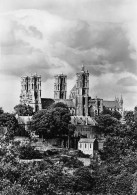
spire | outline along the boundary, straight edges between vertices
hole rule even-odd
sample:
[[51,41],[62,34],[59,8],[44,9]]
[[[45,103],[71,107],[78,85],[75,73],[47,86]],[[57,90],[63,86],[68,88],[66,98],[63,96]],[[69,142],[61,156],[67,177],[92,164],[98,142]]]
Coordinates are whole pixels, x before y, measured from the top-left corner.
[[116,95],[115,97],[115,101],[118,102],[119,102],[119,99]]
[[81,71],[84,72],[84,65],[82,63],[82,66]]
[[123,104],[123,98],[121,93],[121,96],[120,103]]

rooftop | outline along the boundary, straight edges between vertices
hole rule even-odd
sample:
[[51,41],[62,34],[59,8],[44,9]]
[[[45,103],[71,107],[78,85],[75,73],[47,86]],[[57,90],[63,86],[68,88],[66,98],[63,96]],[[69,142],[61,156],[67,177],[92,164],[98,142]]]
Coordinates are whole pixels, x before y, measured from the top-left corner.
[[81,138],[79,141],[79,143],[93,143],[95,140],[96,139],[88,138]]
[[118,102],[116,101],[109,101],[103,100],[103,105],[107,108],[120,108],[120,106]]

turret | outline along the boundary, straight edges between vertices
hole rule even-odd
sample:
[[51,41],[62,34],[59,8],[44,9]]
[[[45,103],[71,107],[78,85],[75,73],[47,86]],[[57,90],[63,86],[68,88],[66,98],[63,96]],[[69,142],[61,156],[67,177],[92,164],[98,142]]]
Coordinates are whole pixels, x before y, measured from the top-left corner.
[[35,112],[41,109],[41,76],[40,76],[36,74],[29,76],[25,76],[21,77],[21,88],[20,103],[22,104],[26,104],[32,106],[34,108],[34,112]]
[[75,75],[77,76],[76,83],[76,114],[82,116],[87,116],[88,114],[88,105],[89,89],[89,75],[88,71],[85,71],[85,69],[83,65],[82,66],[81,71]]
[[123,98],[121,94],[120,104],[123,105]]
[[66,99],[67,93],[67,75],[61,74],[57,75],[55,75],[54,78],[55,78],[54,89],[54,97],[55,101],[57,99]]

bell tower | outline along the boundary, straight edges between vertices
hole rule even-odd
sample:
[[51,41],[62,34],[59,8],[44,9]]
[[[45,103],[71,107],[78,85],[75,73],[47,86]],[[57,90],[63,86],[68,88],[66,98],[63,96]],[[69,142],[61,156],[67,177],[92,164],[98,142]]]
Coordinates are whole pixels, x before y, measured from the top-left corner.
[[29,76],[25,76],[21,77],[21,88],[20,103],[22,104],[26,104],[32,106],[34,108],[34,112],[35,112],[41,109],[41,76],[40,76],[36,74]]
[[77,76],[76,83],[76,115],[81,116],[88,116],[88,105],[89,89],[89,75],[88,70],[87,72],[82,64],[82,66],[81,71],[75,75]]
[[61,74],[57,75],[55,75],[54,78],[55,78],[54,89],[54,99],[66,99],[67,91],[67,75]]

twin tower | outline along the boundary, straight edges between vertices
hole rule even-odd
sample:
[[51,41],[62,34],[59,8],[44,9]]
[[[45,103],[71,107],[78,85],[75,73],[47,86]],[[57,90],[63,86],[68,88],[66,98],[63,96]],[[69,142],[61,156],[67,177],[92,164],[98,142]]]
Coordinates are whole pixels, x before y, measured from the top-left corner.
[[82,116],[88,116],[88,109],[89,91],[89,74],[87,70],[86,72],[83,65],[80,72],[76,74],[76,83],[70,92],[69,99],[65,98],[67,97],[67,76],[62,74],[58,75],[55,76],[54,93],[54,100],[57,101],[62,99],[64,100],[63,102],[67,104],[70,109],[71,110],[73,106],[74,113],[75,115]]
[[[89,90],[89,74],[87,70],[86,72],[83,65],[80,72],[76,74],[76,83],[70,92],[69,99],[67,99],[67,75],[62,74],[56,75],[55,74],[54,93],[54,101],[57,102],[61,101],[62,102],[66,103],[70,109],[71,111],[73,108],[74,115],[83,116],[87,116],[88,114],[88,110]],[[40,76],[36,74],[29,76],[25,76],[21,78],[21,88],[20,103],[29,105],[33,107],[35,112],[42,109],[41,98],[41,76]]]

